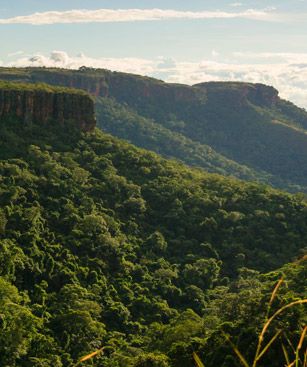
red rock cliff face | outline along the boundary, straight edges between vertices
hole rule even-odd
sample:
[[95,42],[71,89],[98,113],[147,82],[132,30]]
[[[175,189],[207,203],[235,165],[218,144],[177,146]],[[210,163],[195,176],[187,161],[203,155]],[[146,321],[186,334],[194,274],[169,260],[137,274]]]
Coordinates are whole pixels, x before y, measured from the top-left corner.
[[279,101],[279,97],[278,92],[275,88],[265,85],[257,83],[257,84],[246,83],[236,82],[209,82],[205,83],[201,83],[193,86],[206,91],[209,99],[215,99],[221,101],[227,101],[228,104],[232,104],[236,107],[241,107],[245,105],[249,102],[253,103],[255,105],[266,107],[272,107]]
[[45,124],[51,121],[56,121],[61,124],[65,124],[66,121],[73,121],[83,131],[92,131],[96,123],[94,115],[94,106],[93,102],[89,96],[78,94],[73,94],[61,92],[50,92],[39,90],[22,90],[9,88],[7,89],[0,89],[0,119],[9,116],[14,116],[25,122],[31,121]]
[[60,85],[75,88],[82,89],[95,96],[108,97],[112,97],[121,102],[127,103],[133,106],[155,104],[166,110],[171,110],[174,106],[174,111],[178,110],[178,106],[182,105],[187,103],[193,105],[205,104],[213,99],[219,99],[233,105],[236,108],[240,108],[250,102],[257,105],[270,107],[276,104],[279,99],[277,90],[272,87],[261,84],[257,84],[234,82],[210,82],[197,84],[193,86],[164,83],[154,79],[141,77],[133,75],[102,70],[93,75],[85,71],[80,70],[69,71],[69,73],[65,73],[55,70],[31,69],[29,82],[43,82],[54,85]]
[[96,71],[90,69],[84,68],[77,70],[45,69],[41,68],[27,68],[23,74],[1,71],[1,79],[8,80],[19,80],[32,83],[42,82],[50,84],[82,89],[95,96],[108,97],[114,98],[121,103],[126,103],[132,107],[142,109],[142,113],[152,113],[152,106],[159,106],[160,110],[166,113],[173,113],[178,114],[182,110],[183,114],[187,111],[192,111],[196,108],[208,106],[217,103],[226,103],[236,110],[249,106],[249,102],[255,105],[266,107],[271,107],[278,103],[279,100],[278,91],[272,87],[261,84],[257,84],[236,82],[209,82],[197,84],[193,86],[165,83],[155,79],[101,69]]
[[[121,102],[132,105],[155,104],[159,105],[163,108],[169,109],[172,106],[189,102],[193,104],[203,103],[206,98],[205,91],[197,89],[187,85],[171,84],[165,83],[154,79],[133,75],[105,70],[101,70],[97,73],[93,75],[85,71],[79,70],[71,70],[65,73],[59,70],[39,69],[31,69],[27,81],[34,83],[39,82],[43,82],[52,85],[57,85],[85,90],[93,96],[112,97]],[[6,78],[2,73],[1,78]],[[10,73],[7,78],[12,77]]]
[[78,71],[72,71],[68,74],[61,73],[56,71],[50,72],[47,70],[34,70],[29,81],[34,82],[41,82],[53,85],[63,86],[67,87],[80,89],[84,90],[90,94],[96,96],[101,96],[103,97],[108,96],[109,91],[108,86],[106,83],[105,76],[90,76]]

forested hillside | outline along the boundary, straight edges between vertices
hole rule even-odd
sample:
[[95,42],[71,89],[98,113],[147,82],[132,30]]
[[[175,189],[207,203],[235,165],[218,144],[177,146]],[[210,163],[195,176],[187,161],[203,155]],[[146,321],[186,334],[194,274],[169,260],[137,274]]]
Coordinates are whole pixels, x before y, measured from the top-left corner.
[[156,79],[98,69],[84,68],[77,70],[49,69],[39,68],[11,69],[0,68],[0,79],[34,83],[41,82],[84,89],[96,97],[96,112],[98,125],[101,129],[114,135],[123,138],[140,147],[152,150],[164,156],[178,159],[190,165],[201,167],[208,171],[253,181],[263,182],[292,192],[307,191],[307,173],[306,169],[307,149],[307,112],[280,98],[276,89],[261,84],[241,83],[204,83],[191,86],[165,83]]
[[[307,205],[300,195],[293,196],[256,183],[248,183],[189,168],[175,161],[167,161],[156,155],[119,140],[98,130],[84,133],[73,118],[64,125],[55,119],[46,122],[22,121],[11,113],[0,119],[0,345],[0,365],[6,367],[70,367],[82,356],[104,347],[104,351],[83,365],[122,367],[193,367],[192,351],[197,351],[208,367],[230,367],[239,365],[231,347],[225,340],[222,331],[229,333],[248,358],[252,357],[257,333],[265,316],[265,308],[274,286],[283,273],[286,280],[272,306],[274,310],[286,303],[306,296],[306,260],[297,261],[304,255],[307,238]],[[300,305],[277,320],[274,328],[282,329],[289,339],[296,342],[306,321],[306,309]],[[260,366],[282,366],[281,344],[276,342]]]
[[[208,145],[196,142],[188,138],[180,132],[173,131],[153,120],[140,115],[135,111],[127,106],[119,103],[112,99],[100,97],[96,99],[96,114],[98,118],[98,124],[101,128],[114,136],[127,140],[137,146],[151,150],[165,157],[175,158],[184,162],[189,165],[203,168],[208,172],[221,174],[227,176],[231,176],[251,181],[269,182],[272,177],[264,172],[257,171],[235,162],[218,153]],[[181,124],[180,122],[168,122],[173,126]],[[185,123],[181,122],[182,126]]]

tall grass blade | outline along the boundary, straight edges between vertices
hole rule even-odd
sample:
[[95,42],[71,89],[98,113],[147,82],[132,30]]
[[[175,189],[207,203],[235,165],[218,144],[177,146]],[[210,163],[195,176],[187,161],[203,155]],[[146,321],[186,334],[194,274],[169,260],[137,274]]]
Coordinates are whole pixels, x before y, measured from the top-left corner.
[[[239,359],[241,364],[245,367],[257,367],[257,363],[269,349],[276,340],[281,334],[283,330],[278,330],[262,350],[261,349],[264,337],[270,325],[274,319],[286,310],[296,305],[307,304],[307,299],[303,299],[292,302],[280,308],[269,318],[270,310],[271,306],[281,285],[282,285],[284,281],[282,277],[277,283],[272,293],[268,306],[267,315],[262,330],[258,337],[258,340],[256,352],[252,365],[250,365],[245,358],[231,340],[229,335],[222,333],[231,346],[234,352]],[[307,334],[307,326],[305,326],[302,332],[297,348],[295,349],[293,345],[285,334],[285,337],[291,348],[295,356],[295,360],[292,362],[290,362],[290,358],[287,349],[283,343],[281,343],[284,356],[287,364],[286,363],[285,367],[299,367],[299,363],[301,362],[300,355],[300,351],[303,346],[304,341]],[[193,351],[193,357],[197,367],[204,367],[204,366],[197,354]],[[307,348],[304,354],[304,361],[302,367],[307,367]]]
[[294,353],[295,353],[295,349],[292,342],[290,340],[286,335],[285,337],[286,339],[293,352]]
[[205,367],[201,360],[195,351],[194,353],[193,351],[193,357],[197,367]]
[[83,362],[90,359],[99,354],[102,352],[103,348],[102,348],[98,350],[83,357],[79,360],[79,364],[81,362]]
[[261,358],[267,351],[275,340],[278,338],[282,331],[280,329],[267,344],[264,348],[259,354],[257,357],[257,361],[259,361]]
[[290,365],[290,360],[288,352],[284,344],[282,343],[281,342],[283,352],[284,354],[287,365],[287,367]]
[[292,307],[296,305],[302,304],[306,304],[307,303],[307,299],[304,299],[300,300],[294,301],[282,307],[273,314],[273,316],[271,316],[265,324],[261,333],[259,337],[259,340],[262,342],[265,334],[272,321],[280,314],[287,309]]
[[232,348],[238,357],[241,363],[244,367],[250,367],[249,363],[248,363],[244,357],[238,349],[232,342],[230,339],[230,337],[226,334],[224,334],[224,335],[226,339],[230,344]]
[[299,341],[296,351],[295,355],[296,359],[295,360],[295,366],[298,367],[299,365],[300,360],[301,362],[300,357],[300,349],[302,348],[305,337],[307,330],[307,326],[304,327],[306,328],[304,328]]
[[270,300],[268,304],[267,311],[265,319],[265,323],[261,333],[258,338],[258,341],[255,355],[252,367],[256,367],[258,359],[259,353],[260,353],[263,340],[263,336],[265,332],[265,330],[263,334],[263,330],[269,319],[270,310],[277,293],[280,287],[284,281],[283,277],[281,277],[275,286],[271,295]]
[[266,321],[260,334],[258,338],[258,342],[256,352],[253,363],[252,367],[256,367],[259,359],[260,352],[265,333],[273,320],[280,314],[287,309],[294,306],[299,304],[303,304],[307,303],[307,299],[297,300],[299,301],[294,301],[284,306],[279,309],[269,318],[268,316],[270,311],[271,305],[276,296],[278,290],[283,282],[283,278],[281,278],[276,285],[272,293],[268,307],[268,309]]
[[102,353],[104,348],[102,348],[94,352],[84,356],[80,358],[80,359],[77,363],[72,366],[75,367],[76,367],[80,365],[80,363],[81,363],[88,360],[101,353]]
[[307,331],[307,326],[304,327],[306,328],[304,328],[302,333],[300,339],[297,349],[300,350],[302,348],[303,344]]
[[270,308],[273,302],[280,287],[284,281],[283,276],[277,283],[272,293],[269,303],[269,308]]

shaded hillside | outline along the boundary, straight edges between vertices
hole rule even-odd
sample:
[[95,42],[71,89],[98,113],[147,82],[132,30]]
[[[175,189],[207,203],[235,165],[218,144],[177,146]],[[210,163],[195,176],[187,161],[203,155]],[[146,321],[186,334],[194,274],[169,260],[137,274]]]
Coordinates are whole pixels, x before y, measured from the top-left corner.
[[[174,161],[167,161],[152,153],[137,148],[97,130],[87,134],[74,124],[67,124],[59,130],[59,124],[46,124],[42,130],[40,122],[25,123],[20,119],[4,116],[0,120],[1,149],[0,154],[0,365],[7,367],[69,367],[81,356],[105,346],[105,353],[93,360],[92,366],[141,367],[152,365],[162,367],[193,367],[192,351],[199,348],[209,367],[237,365],[231,358],[231,349],[223,347],[221,330],[227,325],[243,349],[254,344],[244,336],[254,335],[264,311],[263,306],[281,272],[286,273],[291,289],[284,289],[275,306],[303,296],[306,288],[302,282],[306,269],[303,263],[295,263],[278,270],[285,263],[293,261],[303,254],[307,239],[307,205],[300,198],[254,183],[247,183],[189,168]],[[284,322],[280,321],[278,327],[285,327],[289,322],[300,327],[304,321],[304,308],[299,308],[295,314],[286,315]],[[273,350],[269,365],[276,367],[281,355],[278,348]],[[297,329],[290,329],[289,338],[297,338]],[[258,274],[273,271],[268,275]]]
[[[47,82],[52,84],[85,89],[97,98],[97,123],[103,130],[130,141],[134,144],[157,152],[167,157],[174,157],[188,164],[199,166],[207,170],[250,180],[256,180],[292,191],[307,191],[307,137],[304,129],[307,127],[307,113],[290,103],[279,98],[278,93],[274,88],[259,84],[223,82],[204,83],[192,86],[165,83],[155,79],[104,70],[82,68],[78,71],[57,69],[41,69],[37,68],[15,69],[0,68],[0,78],[8,80],[20,80],[28,82]],[[118,120],[119,115],[125,116],[124,109],[130,118]],[[112,117],[109,110],[115,112]],[[107,99],[112,99],[108,105]]]
[[[232,176],[251,181],[270,182],[271,177],[263,172],[258,172],[230,160],[213,150],[210,146],[196,142],[186,137],[179,132],[173,131],[151,119],[142,116],[126,105],[121,104],[112,99],[104,97],[100,97],[96,99],[96,113],[98,117],[98,125],[105,131],[120,138],[125,139],[137,146],[151,150],[163,156],[178,159],[189,165],[200,167],[211,173],[218,173],[227,176]],[[174,125],[184,124],[182,122],[170,121],[169,124]]]

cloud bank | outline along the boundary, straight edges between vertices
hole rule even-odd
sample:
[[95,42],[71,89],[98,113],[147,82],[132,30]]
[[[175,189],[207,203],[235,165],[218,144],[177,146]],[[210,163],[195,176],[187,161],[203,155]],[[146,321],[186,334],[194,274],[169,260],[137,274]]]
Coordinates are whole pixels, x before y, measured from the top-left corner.
[[239,18],[255,20],[269,21],[278,20],[278,16],[272,11],[275,9],[270,9],[260,10],[250,9],[238,12],[216,11],[185,11],[158,9],[100,9],[96,10],[78,9],[79,10],[59,11],[37,12],[32,14],[13,17],[5,19],[0,17],[0,24],[20,24],[43,25],[58,24],[81,23],[95,23],[118,22],[153,21],[184,19],[230,19]]
[[73,57],[62,51],[54,51],[49,55],[38,54],[29,56],[16,56],[14,61],[8,62],[4,65],[17,67],[32,66],[61,67],[62,68],[77,69],[82,66],[107,69],[152,76],[170,82],[193,84],[209,81],[241,81],[262,83],[275,86],[280,92],[281,96],[307,109],[307,53],[252,53],[234,52],[230,61],[225,62],[223,56],[216,51],[212,51],[212,57],[198,62],[178,61],[168,58],[159,57],[152,60],[140,58],[91,58],[82,54]]

